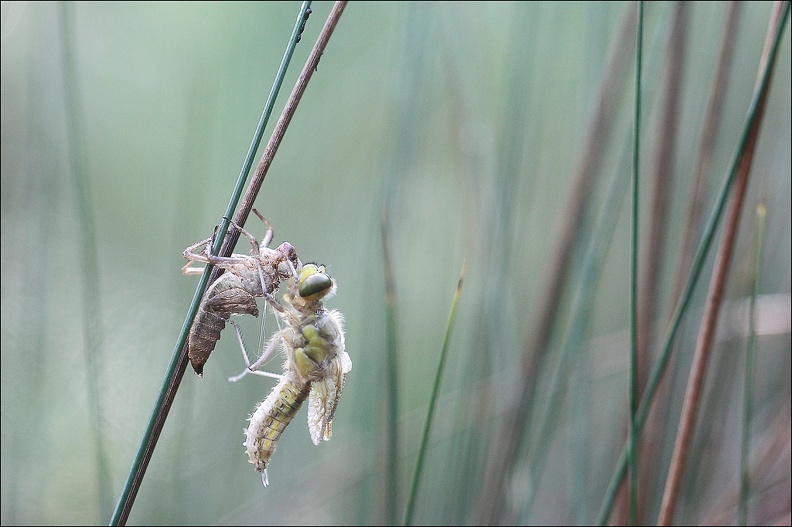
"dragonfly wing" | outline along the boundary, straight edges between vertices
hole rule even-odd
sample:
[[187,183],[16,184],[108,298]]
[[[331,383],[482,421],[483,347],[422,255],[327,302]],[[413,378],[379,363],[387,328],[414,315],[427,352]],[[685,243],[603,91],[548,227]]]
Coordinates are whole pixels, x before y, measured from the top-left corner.
[[332,420],[343,390],[348,372],[352,369],[352,364],[348,354],[344,350],[330,362],[327,375],[323,378],[313,382],[309,397],[308,418],[309,431],[314,444],[318,445],[322,441],[328,441],[332,435]]
[[320,380],[314,381],[312,384],[308,402],[308,426],[312,441],[316,445],[323,441],[329,440],[332,434],[331,427],[331,421],[335,403],[338,400],[336,395],[337,391],[334,379],[329,376]]

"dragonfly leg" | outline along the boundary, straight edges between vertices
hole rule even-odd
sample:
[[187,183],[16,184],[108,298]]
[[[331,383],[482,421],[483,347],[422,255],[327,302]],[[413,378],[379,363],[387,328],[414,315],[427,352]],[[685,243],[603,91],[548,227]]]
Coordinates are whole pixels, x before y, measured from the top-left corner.
[[[228,257],[215,256],[210,253],[210,249],[213,244],[214,236],[201,241],[186,248],[183,253],[188,262],[182,269],[183,274],[188,275],[194,275],[203,273],[203,267],[192,266],[193,262],[198,262],[206,264],[211,264],[216,266],[225,268],[230,265],[246,262],[250,259],[250,256],[244,256],[240,255]],[[205,249],[199,253],[194,250],[203,245]]]
[[237,323],[232,320],[228,321],[234,326],[246,366],[245,370],[241,374],[227,379],[231,382],[235,382],[239,380],[247,374],[251,373],[280,379],[282,375],[275,374],[267,372],[260,372],[256,370],[266,361],[276,348],[280,339],[279,333],[275,335],[255,363],[251,364],[245,343],[240,329]]
[[260,220],[264,223],[267,228],[267,230],[261,242],[261,246],[267,247],[271,241],[273,237],[273,230],[270,224],[257,209],[253,208],[252,210]]
[[253,248],[252,254],[257,256],[260,252],[259,244],[255,238],[246,230],[235,222],[231,221],[232,225],[242,234],[247,237],[251,244],[252,250]]
[[203,273],[204,267],[200,266],[193,266],[193,262],[187,262],[182,268],[182,273],[187,276],[199,275]]
[[195,262],[208,263],[206,255],[202,253],[196,253],[195,250],[202,246],[206,246],[213,238],[208,238],[186,248],[183,253],[184,257],[188,261],[182,269],[183,274],[188,275],[200,274],[204,269],[201,267],[192,267],[191,265]]

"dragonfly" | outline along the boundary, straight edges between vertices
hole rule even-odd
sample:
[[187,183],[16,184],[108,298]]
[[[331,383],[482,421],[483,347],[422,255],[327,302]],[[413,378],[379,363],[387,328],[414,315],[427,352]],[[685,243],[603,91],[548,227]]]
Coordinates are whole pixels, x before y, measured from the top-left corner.
[[[324,308],[323,300],[335,295],[336,283],[327,273],[324,266],[308,263],[298,269],[289,281],[289,291],[283,295],[282,309],[274,309],[284,326],[273,334],[261,356],[255,363],[251,364],[243,345],[243,353],[247,367],[243,373],[228,380],[237,381],[249,372],[279,379],[266,399],[257,405],[250,417],[244,443],[249,461],[260,474],[265,488],[269,483],[267,469],[278,439],[297,413],[304,401],[308,400],[308,430],[315,446],[332,438],[332,421],[348,375],[352,368],[352,362],[345,348],[342,313]],[[258,370],[279,346],[284,354],[283,374],[276,374]]]
[[268,248],[273,236],[272,225],[254,208],[253,211],[266,226],[267,230],[260,244],[248,231],[232,222],[233,226],[250,241],[251,251],[250,255],[236,254],[226,257],[211,255],[215,235],[185,248],[183,255],[188,261],[182,269],[184,275],[197,275],[203,272],[204,266],[194,266],[195,262],[214,265],[225,271],[205,291],[188,337],[188,355],[195,374],[202,376],[204,366],[219,339],[220,335],[231,315],[242,315],[247,314],[257,317],[259,313],[256,298],[262,297],[277,309],[282,309],[275,299],[274,294],[281,282],[290,279],[302,266],[294,248],[290,243],[284,242],[274,249]]

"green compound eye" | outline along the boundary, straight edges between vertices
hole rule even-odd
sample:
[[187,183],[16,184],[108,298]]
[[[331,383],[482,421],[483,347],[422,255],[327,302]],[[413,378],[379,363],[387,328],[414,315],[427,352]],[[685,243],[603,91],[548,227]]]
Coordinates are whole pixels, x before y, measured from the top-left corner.
[[301,273],[299,285],[299,295],[304,298],[324,292],[328,290],[332,287],[332,281],[330,277],[320,270],[316,269],[314,273],[304,277],[302,271]]

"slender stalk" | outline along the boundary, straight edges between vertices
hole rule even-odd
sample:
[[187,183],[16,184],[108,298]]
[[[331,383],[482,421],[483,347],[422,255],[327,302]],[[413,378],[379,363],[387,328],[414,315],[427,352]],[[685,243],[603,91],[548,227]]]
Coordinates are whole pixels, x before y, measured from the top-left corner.
[[[714,237],[715,231],[725,208],[726,202],[735,180],[737,169],[748,146],[748,138],[758,115],[759,104],[769,84],[769,74],[770,68],[763,64],[762,81],[754,92],[748,109],[746,118],[737,147],[728,168],[727,173],[703,233],[701,241],[694,256],[691,271],[671,320],[670,326],[662,347],[660,355],[652,370],[645,392],[642,397],[638,413],[638,432],[642,430],[655,395],[657,387],[664,372],[683,316],[686,312],[701,274]],[[614,472],[605,493],[603,503],[598,515],[598,525],[607,522],[619,484],[626,471],[627,461],[627,451],[626,446],[622,451]],[[772,50],[769,56],[768,64],[774,63],[781,38],[781,30],[776,35]],[[783,28],[789,14],[789,5],[787,2],[780,27]]]
[[749,338],[746,356],[743,401],[743,423],[741,447],[739,504],[738,509],[738,525],[747,525],[748,500],[750,492],[750,468],[749,463],[754,386],[756,355],[756,301],[759,289],[763,260],[764,238],[766,215],[766,206],[761,202],[757,209],[756,243],[754,263],[754,272],[749,317]]
[[[717,59],[717,68],[712,80],[705,113],[700,131],[693,178],[684,226],[683,242],[679,246],[673,281],[673,290],[667,307],[672,310],[677,303],[690,270],[692,258],[696,247],[696,238],[702,231],[704,198],[707,179],[710,175],[715,142],[718,136],[725,97],[728,89],[737,33],[741,2],[730,2],[724,21],[721,41]],[[668,432],[668,424],[672,398],[667,381],[663,378],[656,396],[657,402],[643,432],[641,472],[643,492],[641,502],[644,512],[650,508],[649,500],[653,499],[661,482],[655,477],[661,463],[662,447]],[[674,372],[679,359],[678,344],[671,351],[668,370]],[[645,522],[645,513],[639,510],[639,518]],[[651,359],[647,359],[647,369],[651,364]]]
[[629,506],[628,521],[630,525],[635,525],[637,521],[638,507],[638,433],[636,423],[636,415],[639,397],[638,374],[638,359],[637,308],[638,299],[637,288],[639,213],[639,176],[641,104],[641,79],[644,2],[639,0],[637,15],[636,69],[635,74],[634,141],[633,146],[631,232],[630,321],[631,343],[629,411],[630,416],[629,453],[629,481],[628,502]]
[[576,241],[588,215],[592,192],[599,175],[602,163],[613,128],[614,115],[622,94],[622,77],[629,64],[629,51],[634,33],[634,17],[632,4],[627,9],[608,61],[606,71],[602,78],[586,138],[586,145],[577,164],[574,187],[564,213],[565,221],[557,238],[556,252],[553,258],[552,273],[541,301],[542,313],[530,334],[525,338],[521,354],[519,377],[514,401],[505,413],[497,434],[498,448],[489,464],[483,490],[478,501],[474,522],[478,524],[493,524],[498,522],[503,504],[504,489],[507,483],[515,457],[520,448],[526,426],[531,420],[531,405],[535,398],[537,379],[545,360],[561,309],[561,301],[572,263]]
[[625,148],[623,157],[609,182],[606,197],[601,206],[594,230],[588,241],[588,245],[573,287],[574,295],[570,308],[569,323],[560,347],[561,351],[548,389],[543,391],[543,410],[537,424],[531,427],[531,439],[526,457],[531,468],[528,477],[528,492],[519,523],[531,513],[547,460],[547,451],[553,444],[553,436],[559,416],[563,413],[564,397],[570,392],[569,376],[582,356],[583,344],[591,317],[597,291],[597,282],[602,273],[603,266],[612,241],[629,180],[629,149]]
[[75,58],[73,26],[74,22],[73,3],[61,1],[58,5],[64,80],[66,131],[70,172],[77,201],[76,212],[79,226],[81,285],[82,290],[84,353],[86,371],[87,399],[89,403],[88,419],[94,444],[97,484],[99,491],[99,513],[103,518],[109,513],[112,503],[108,457],[101,431],[102,411],[99,389],[100,355],[104,342],[104,335],[101,322],[102,316],[99,273],[93,205],[91,197],[90,172],[87,154],[85,117],[82,97],[78,88],[77,67]]
[[[198,285],[174,350],[171,361],[148,424],[119,500],[110,522],[113,525],[125,525],[154,449],[187,366],[187,337],[204,291],[209,281],[219,275],[216,269],[207,266]],[[229,226],[229,219],[238,201],[254,156],[258,146],[276,97],[295,47],[300,38],[307,18],[310,14],[309,2],[304,2],[301,8],[275,81],[238,179],[217,237],[212,252],[218,255],[218,246],[224,238]],[[224,244],[220,254],[225,256],[232,253],[233,246]],[[288,102],[284,112],[290,107]],[[248,188],[247,195],[253,190]]]
[[397,340],[396,299],[390,232],[388,218],[387,207],[383,207],[381,219],[381,230],[386,296],[386,330],[387,336],[386,365],[387,387],[387,445],[386,486],[386,519],[388,525],[395,525],[398,505],[398,484],[399,479],[398,464],[398,379]]
[[[750,170],[769,89],[763,90],[758,103],[757,116],[751,124],[746,151],[740,160],[737,180],[735,184],[723,238],[716,257],[715,267],[711,281],[703,320],[696,346],[678,432],[661,506],[658,525],[670,525],[673,519],[685,466],[695,424],[708,361],[712,347],[727,276],[735,243]],[[767,67],[768,84],[772,74],[774,61],[767,62],[774,36],[781,33],[781,12],[783,5],[777,1],[773,11],[762,58]],[[785,14],[790,10],[787,2]],[[761,81],[761,68],[757,84]]]
[[[780,504],[790,500],[779,496],[777,500],[770,496],[778,491],[783,492],[784,487],[789,488],[790,475],[788,470],[790,427],[790,399],[787,397],[785,402],[778,407],[771,422],[766,424],[763,432],[752,441],[754,457],[749,470],[748,476],[755,489],[761,489],[761,499],[765,505],[769,502]],[[727,525],[734,519],[734,509],[739,506],[739,483],[722,494],[721,499],[710,508],[710,514],[701,518],[698,524],[703,525]],[[779,511],[774,507],[768,508],[763,506],[756,509],[753,520],[754,525],[787,525],[790,523],[777,520]]]
[[378,509],[377,522],[395,526],[400,521],[403,510],[401,500],[402,472],[399,468],[399,366],[397,304],[394,273],[392,212],[401,208],[400,201],[404,195],[403,167],[415,162],[417,145],[422,143],[416,122],[420,121],[420,104],[416,104],[416,100],[424,96],[429,56],[426,51],[430,45],[435,9],[428,3],[412,2],[405,5],[405,25],[402,37],[403,48],[399,58],[393,66],[394,75],[398,82],[393,82],[390,137],[385,139],[383,174],[382,183],[381,238],[385,279],[386,348],[381,351],[385,354],[386,408],[384,439],[386,446],[384,478],[384,507]]
[[685,62],[685,53],[687,17],[689,6],[687,2],[675,2],[668,42],[668,53],[665,60],[663,104],[661,121],[653,172],[652,204],[647,249],[644,264],[644,274],[642,278],[642,290],[637,311],[638,319],[638,393],[642,393],[645,386],[652,354],[652,321],[656,320],[660,304],[659,285],[662,274],[662,262],[668,230],[668,208],[674,182],[674,170],[678,123],[680,113],[682,78]]
[[450,338],[465,271],[465,261],[463,263],[453,299],[445,334],[442,345],[441,352],[428,409],[417,459],[415,472],[413,478],[405,515],[404,525],[408,526],[412,524],[415,504],[426,451],[428,443],[428,438],[438,397],[448,349],[450,344]]
[[723,113],[732,66],[734,62],[734,51],[742,2],[731,2],[724,25],[723,35],[718,56],[717,69],[712,84],[701,131],[686,221],[684,239],[681,247],[674,288],[673,302],[678,301],[684,282],[685,273],[689,270],[695,246],[695,237],[700,227],[706,179],[709,174]]

